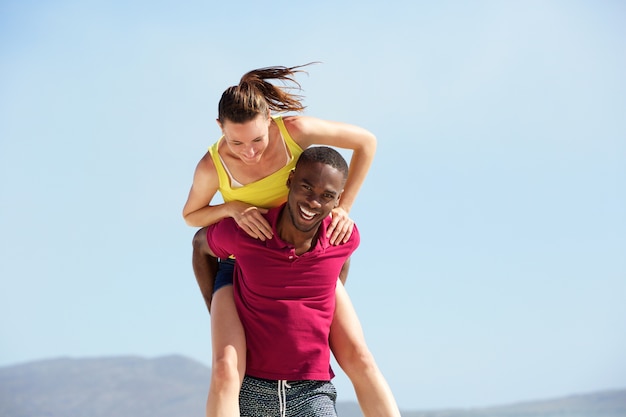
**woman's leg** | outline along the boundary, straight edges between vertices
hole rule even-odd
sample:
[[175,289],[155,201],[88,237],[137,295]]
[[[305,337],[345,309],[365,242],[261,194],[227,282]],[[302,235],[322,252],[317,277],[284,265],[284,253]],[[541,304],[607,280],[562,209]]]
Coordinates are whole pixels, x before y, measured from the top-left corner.
[[213,295],[211,306],[212,369],[211,380],[206,409],[206,417],[239,417],[239,393],[245,372],[246,356],[246,347],[245,334],[234,304],[233,291],[233,285],[226,285],[217,290]]
[[347,293],[340,280],[337,281],[335,313],[330,334],[330,346],[338,363],[352,382],[360,406],[365,417],[399,417],[400,413],[391,390],[379,369],[372,354],[367,346],[360,322]]
[[209,253],[206,237],[206,227],[196,233],[193,240],[193,247],[192,264],[195,276],[206,304],[211,314],[212,364],[212,371],[209,392],[206,407],[206,417],[239,417],[239,393],[245,371],[246,357],[246,345],[245,334],[234,303],[233,290],[233,282],[234,260],[227,259],[219,262]]

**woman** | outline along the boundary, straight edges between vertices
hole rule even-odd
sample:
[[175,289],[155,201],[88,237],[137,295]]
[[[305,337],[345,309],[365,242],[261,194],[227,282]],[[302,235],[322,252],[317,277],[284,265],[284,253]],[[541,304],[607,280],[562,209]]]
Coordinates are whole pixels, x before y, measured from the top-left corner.
[[[290,93],[289,82],[299,89],[295,76],[302,66],[292,67],[271,67],[250,71],[242,77],[239,84],[228,88],[223,94],[219,103],[217,123],[223,134],[197,165],[188,199],[183,210],[184,219],[190,226],[203,227],[230,216],[251,236],[263,240],[272,238],[272,231],[262,214],[270,207],[274,207],[286,201],[287,192],[286,179],[302,150],[313,145],[325,145],[353,150],[349,174],[339,205],[333,212],[328,234],[332,244],[340,244],[348,238],[354,226],[348,214],[372,162],[377,141],[371,133],[359,127],[302,116],[272,116],[271,112],[299,112],[304,109],[300,96]],[[194,264],[194,270],[211,315],[212,344],[213,350],[211,383],[207,403],[207,416],[239,416],[238,394],[245,371],[245,335],[234,305],[232,282],[233,260],[220,260],[220,268],[214,282],[205,282],[211,271],[199,271]],[[351,380],[365,416],[400,416],[392,394],[365,342],[360,324],[342,282],[338,282],[336,294],[336,309],[329,341],[336,360]],[[224,204],[210,204],[217,191],[221,193]],[[284,84],[281,88],[266,80],[278,80]],[[197,235],[194,241],[205,237]]]

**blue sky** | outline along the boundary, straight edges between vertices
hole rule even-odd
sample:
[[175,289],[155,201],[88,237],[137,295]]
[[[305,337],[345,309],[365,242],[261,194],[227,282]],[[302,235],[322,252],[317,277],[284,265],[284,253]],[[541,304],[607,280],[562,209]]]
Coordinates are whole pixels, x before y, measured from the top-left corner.
[[[626,54],[626,6],[619,1],[331,2],[225,2],[63,1],[2,2],[0,12],[0,366],[53,357],[182,354],[210,364],[209,320],[189,265],[192,230],[180,217],[196,162],[220,133],[214,121],[221,92],[248,70],[269,65],[295,65],[322,60],[301,77],[309,115],[361,125],[377,135],[379,143],[375,161],[352,213],[362,232],[362,245],[353,259],[348,286],[371,348],[403,409],[483,406],[626,387]],[[349,383],[341,372],[336,380],[342,401],[355,398]]]

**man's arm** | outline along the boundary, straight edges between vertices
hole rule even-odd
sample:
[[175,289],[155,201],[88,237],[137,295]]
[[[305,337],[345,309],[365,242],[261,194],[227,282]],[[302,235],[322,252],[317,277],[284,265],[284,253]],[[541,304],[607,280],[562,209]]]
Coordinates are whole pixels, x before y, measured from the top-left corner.
[[193,245],[192,264],[194,273],[198,284],[206,305],[210,313],[211,304],[215,278],[218,266],[217,258],[211,250],[207,242],[207,229],[202,227],[195,235],[193,239]]

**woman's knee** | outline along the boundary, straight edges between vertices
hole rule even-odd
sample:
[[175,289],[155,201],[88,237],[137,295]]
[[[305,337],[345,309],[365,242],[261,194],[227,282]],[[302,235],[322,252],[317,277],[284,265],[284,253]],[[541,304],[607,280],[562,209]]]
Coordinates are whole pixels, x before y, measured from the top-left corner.
[[240,373],[237,354],[233,352],[227,352],[214,358],[212,365],[212,380],[222,384],[235,384],[239,385],[243,377]]
[[346,373],[359,372],[378,368],[373,355],[366,345],[367,344],[359,343],[351,345],[349,349],[342,349],[341,352],[335,352],[336,359],[338,363]]

